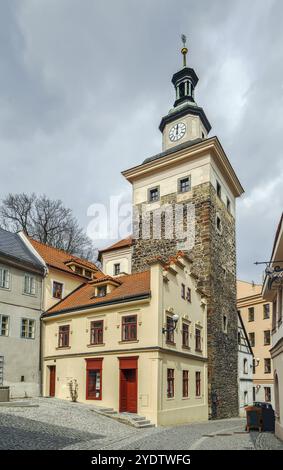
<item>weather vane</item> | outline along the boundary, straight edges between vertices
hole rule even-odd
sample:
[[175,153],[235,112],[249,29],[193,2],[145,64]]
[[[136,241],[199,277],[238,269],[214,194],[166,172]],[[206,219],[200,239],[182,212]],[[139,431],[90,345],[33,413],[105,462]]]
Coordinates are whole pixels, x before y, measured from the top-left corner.
[[182,34],[181,37],[182,43],[183,41],[183,46],[181,50],[181,52],[183,55],[183,65],[185,68],[187,64],[186,63],[186,56],[188,52],[188,49],[186,45],[187,39],[186,35]]

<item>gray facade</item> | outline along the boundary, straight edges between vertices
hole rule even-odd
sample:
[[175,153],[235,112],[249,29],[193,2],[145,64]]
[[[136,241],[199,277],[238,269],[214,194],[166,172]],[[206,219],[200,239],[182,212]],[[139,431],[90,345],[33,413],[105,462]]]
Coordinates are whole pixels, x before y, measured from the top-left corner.
[[11,398],[39,396],[40,392],[40,318],[42,311],[42,290],[45,267],[27,247],[19,234],[10,233],[0,228],[0,385],[9,386]]

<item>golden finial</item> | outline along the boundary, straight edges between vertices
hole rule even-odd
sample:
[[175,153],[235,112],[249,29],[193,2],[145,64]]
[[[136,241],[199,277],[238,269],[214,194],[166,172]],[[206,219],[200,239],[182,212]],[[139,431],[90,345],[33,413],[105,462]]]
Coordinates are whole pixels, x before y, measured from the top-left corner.
[[187,39],[185,35],[183,34],[182,33],[181,37],[183,44],[183,48],[182,46],[181,52],[183,55],[183,65],[185,68],[187,64],[186,63],[186,56],[188,52],[188,49],[186,45]]

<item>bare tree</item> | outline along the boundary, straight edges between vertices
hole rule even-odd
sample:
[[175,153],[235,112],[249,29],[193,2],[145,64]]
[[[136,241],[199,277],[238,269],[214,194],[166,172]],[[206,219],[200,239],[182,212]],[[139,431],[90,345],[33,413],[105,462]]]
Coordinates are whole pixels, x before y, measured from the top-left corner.
[[38,196],[34,194],[29,195],[23,193],[19,194],[10,194],[1,202],[0,209],[0,226],[8,230],[15,232],[22,230],[29,236],[41,242],[60,249],[89,260],[94,260],[96,251],[92,242],[79,225],[77,220],[73,215],[71,209],[64,207],[61,200],[51,200],[46,195]]

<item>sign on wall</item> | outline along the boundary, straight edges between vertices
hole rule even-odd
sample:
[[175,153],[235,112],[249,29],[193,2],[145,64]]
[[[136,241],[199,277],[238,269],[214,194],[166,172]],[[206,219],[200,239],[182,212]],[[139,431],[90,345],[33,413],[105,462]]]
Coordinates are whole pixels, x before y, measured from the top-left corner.
[[283,268],[279,267],[281,266],[272,267],[268,266],[265,271],[268,278],[268,288],[270,289],[275,285],[282,285],[283,283]]

